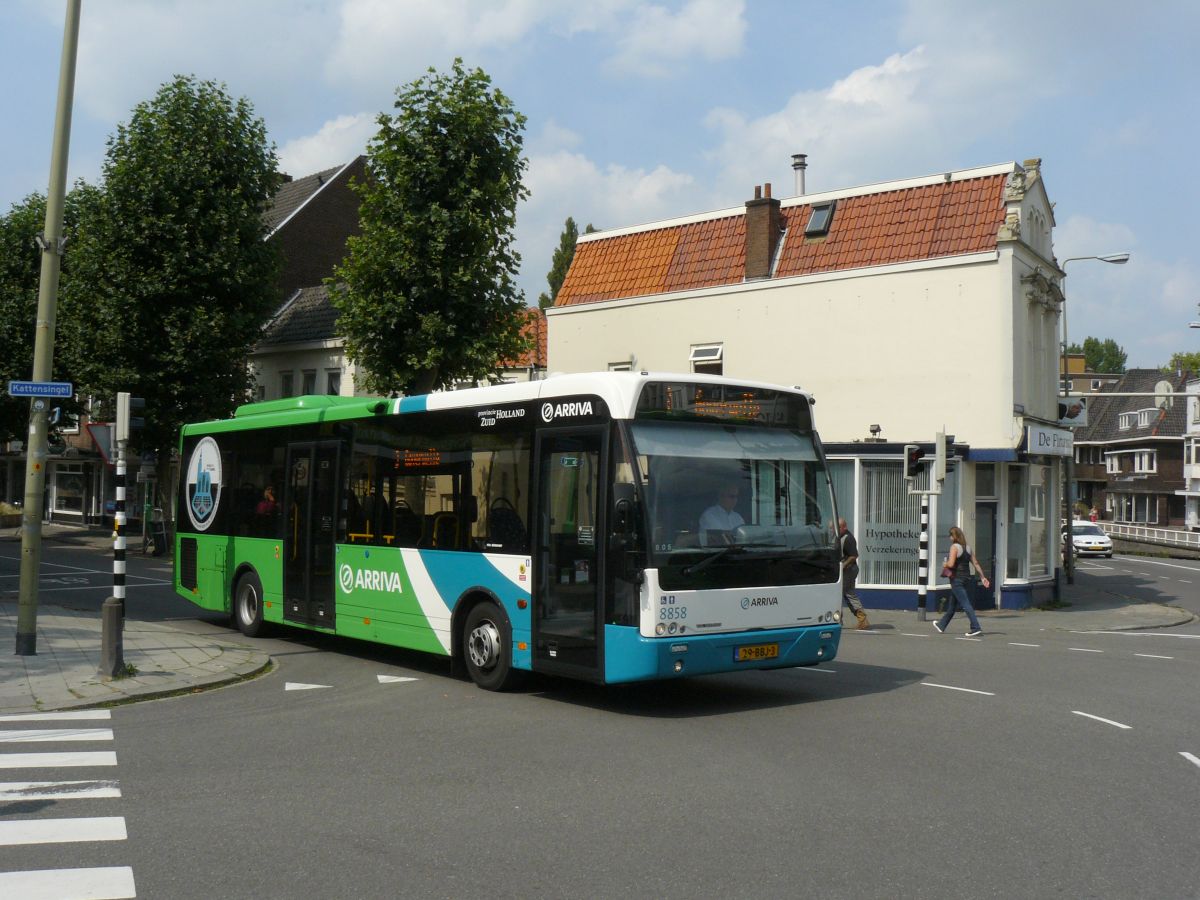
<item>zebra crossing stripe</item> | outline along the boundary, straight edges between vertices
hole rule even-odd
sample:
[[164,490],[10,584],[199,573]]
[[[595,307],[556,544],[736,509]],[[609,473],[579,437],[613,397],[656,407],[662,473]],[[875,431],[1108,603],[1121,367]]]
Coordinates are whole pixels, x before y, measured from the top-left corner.
[[9,714],[0,715],[0,722],[35,721],[101,720],[111,720],[111,710],[99,710],[66,711],[56,712]]
[[121,794],[117,781],[83,780],[84,781],[38,782],[14,782],[0,783],[0,801],[119,798]]
[[82,751],[77,752],[12,753],[0,754],[0,769],[11,768],[47,768],[101,766],[117,766],[115,751]]
[[16,898],[23,900],[128,900],[137,896],[131,867],[105,867],[24,871],[0,873],[0,896]]
[[417,679],[413,677],[397,676],[378,674],[377,676],[378,682],[382,684],[387,683],[403,683],[416,681]]
[[28,845],[33,844],[125,840],[127,835],[124,817],[92,817],[86,818],[33,819],[25,820],[0,821],[0,846]]
[[113,733],[111,729],[97,729],[20,729],[8,731],[0,731],[0,743],[42,742],[109,741],[113,740]]

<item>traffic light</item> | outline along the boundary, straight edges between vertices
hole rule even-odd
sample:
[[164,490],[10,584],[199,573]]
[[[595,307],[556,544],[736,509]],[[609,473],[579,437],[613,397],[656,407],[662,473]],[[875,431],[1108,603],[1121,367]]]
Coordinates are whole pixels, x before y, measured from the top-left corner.
[[141,415],[134,415],[134,413],[141,413],[145,407],[145,398],[133,397],[127,392],[117,392],[116,437],[117,442],[129,441],[132,431],[143,429],[145,421]]
[[921,462],[925,455],[924,449],[917,445],[905,445],[904,451],[905,459],[905,478],[912,479],[919,477],[921,468]]
[[934,479],[939,482],[944,481],[946,476],[947,452],[947,435],[943,432],[937,432],[935,435],[935,446]]

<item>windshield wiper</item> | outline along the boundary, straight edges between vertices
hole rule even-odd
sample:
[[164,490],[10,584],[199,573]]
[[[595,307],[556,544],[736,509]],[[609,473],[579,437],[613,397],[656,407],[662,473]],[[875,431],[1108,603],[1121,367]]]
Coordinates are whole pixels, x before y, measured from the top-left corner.
[[727,554],[732,550],[737,549],[735,545],[730,545],[721,548],[712,553],[696,563],[685,567],[681,570],[683,575],[687,576],[703,570],[714,562]]

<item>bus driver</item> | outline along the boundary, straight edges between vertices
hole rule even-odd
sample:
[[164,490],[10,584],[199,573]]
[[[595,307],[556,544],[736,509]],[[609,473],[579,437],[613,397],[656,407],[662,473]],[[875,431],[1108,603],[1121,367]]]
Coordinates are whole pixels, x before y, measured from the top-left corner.
[[732,533],[736,528],[745,524],[743,517],[734,509],[739,496],[739,488],[736,482],[729,481],[722,484],[717,494],[717,502],[702,513],[699,522],[699,539],[702,546],[730,543]]

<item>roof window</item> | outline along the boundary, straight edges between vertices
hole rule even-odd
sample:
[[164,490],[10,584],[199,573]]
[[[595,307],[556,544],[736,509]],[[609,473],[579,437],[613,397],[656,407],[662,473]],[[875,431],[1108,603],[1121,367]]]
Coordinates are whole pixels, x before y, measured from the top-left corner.
[[809,219],[805,229],[805,237],[812,237],[824,235],[828,233],[836,206],[836,200],[826,203],[814,205]]

